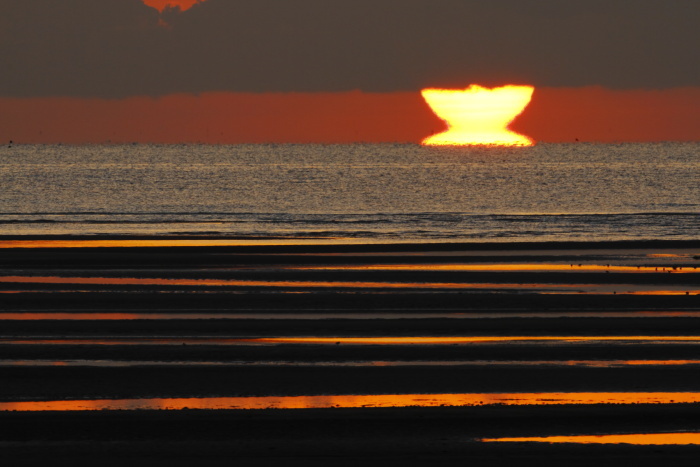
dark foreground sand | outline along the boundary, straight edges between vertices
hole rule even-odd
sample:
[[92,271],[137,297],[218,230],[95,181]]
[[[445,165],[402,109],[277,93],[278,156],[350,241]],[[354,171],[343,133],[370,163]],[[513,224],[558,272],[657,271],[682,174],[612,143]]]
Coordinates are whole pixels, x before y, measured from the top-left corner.
[[634,407],[569,407],[544,408],[514,407],[291,410],[248,411],[164,411],[76,413],[0,413],[3,441],[0,457],[10,465],[29,465],[67,463],[114,465],[420,465],[614,465],[619,463],[639,465],[696,465],[700,446],[564,445],[529,443],[481,443],[482,437],[599,433],[602,428],[618,432],[672,431],[681,423],[689,430],[700,429],[698,406],[651,405]]
[[[577,342],[553,345],[519,343],[366,345],[287,343],[259,345],[182,345],[177,339],[254,339],[265,337],[579,336],[700,337],[700,271],[700,242],[661,242],[480,245],[376,245],[141,248],[130,245],[107,248],[0,248],[0,313],[15,313],[0,319],[0,402],[83,399],[341,394],[424,394],[492,392],[700,392],[700,345],[694,341]],[[69,464],[104,465],[597,465],[696,465],[700,446],[554,445],[535,443],[482,443],[480,438],[586,434],[700,431],[700,407],[695,404],[601,404],[586,406],[503,406],[313,409],[44,412],[0,412],[0,460],[7,465]],[[462,264],[572,264],[572,271],[521,271],[341,270],[342,266]],[[258,285],[235,285],[119,283],[116,279],[256,280]],[[223,313],[222,319],[141,319],[143,313]],[[575,264],[661,268],[647,273],[573,270]],[[78,311],[95,315],[95,319],[23,319],[18,313],[61,313]],[[298,281],[371,282],[380,286],[298,285]],[[162,343],[115,344],[114,339],[160,338]],[[104,368],[87,361],[129,361],[133,366]],[[601,361],[600,367],[567,365],[567,361]],[[608,360],[644,361],[621,367],[604,365]],[[123,320],[101,320],[104,313],[128,314]],[[374,362],[408,361],[406,366],[377,366]],[[432,360],[460,362],[451,366],[421,364]],[[337,270],[301,270],[300,266],[341,267]],[[366,362],[358,366],[333,366],[327,362]],[[411,284],[397,290],[380,284]],[[396,315],[380,320],[375,316],[389,311]],[[229,362],[224,368],[200,362]],[[426,288],[424,282],[452,285]],[[576,290],[594,286],[596,293]],[[84,283],[65,282],[78,276]]]

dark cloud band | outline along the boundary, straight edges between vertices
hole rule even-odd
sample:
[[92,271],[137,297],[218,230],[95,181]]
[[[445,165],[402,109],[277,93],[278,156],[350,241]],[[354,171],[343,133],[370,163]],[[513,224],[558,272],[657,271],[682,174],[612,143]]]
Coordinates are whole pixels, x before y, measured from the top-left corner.
[[695,1],[635,0],[576,1],[532,0],[357,0],[350,2],[319,0],[208,0],[182,12],[173,8],[160,13],[137,0],[0,0],[0,95],[10,97],[69,96],[117,98],[129,96],[223,91],[246,92],[306,92],[360,90],[371,92],[412,91],[425,87],[463,87],[471,83],[498,85],[506,83],[527,83],[539,86],[569,86],[600,85],[613,88],[663,88],[700,85],[700,62],[694,57],[700,11]]

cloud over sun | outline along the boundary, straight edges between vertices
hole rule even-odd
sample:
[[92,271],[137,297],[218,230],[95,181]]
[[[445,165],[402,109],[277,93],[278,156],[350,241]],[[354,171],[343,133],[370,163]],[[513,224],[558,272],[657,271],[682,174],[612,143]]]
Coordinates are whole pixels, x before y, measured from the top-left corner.
[[206,0],[142,0],[143,3],[162,12],[167,8],[179,8],[182,12],[190,8],[196,4]]

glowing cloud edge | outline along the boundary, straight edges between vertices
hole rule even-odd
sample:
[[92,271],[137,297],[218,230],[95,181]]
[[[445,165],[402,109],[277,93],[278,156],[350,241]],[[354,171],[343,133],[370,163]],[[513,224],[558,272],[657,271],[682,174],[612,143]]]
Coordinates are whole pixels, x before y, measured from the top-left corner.
[[207,0],[141,0],[145,5],[155,9],[162,13],[167,9],[178,9],[182,12],[188,10],[197,4]]

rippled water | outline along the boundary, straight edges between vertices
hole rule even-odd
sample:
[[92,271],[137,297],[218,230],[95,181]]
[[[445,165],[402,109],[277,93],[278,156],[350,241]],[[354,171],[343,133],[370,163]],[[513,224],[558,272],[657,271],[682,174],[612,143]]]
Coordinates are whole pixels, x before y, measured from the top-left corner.
[[700,228],[700,145],[696,143],[663,143],[655,144],[542,144],[529,148],[428,148],[415,145],[271,145],[205,146],[195,145],[41,146],[24,145],[0,148],[0,234],[203,234],[249,238],[358,238],[370,241],[550,240],[601,239],[697,239]]

